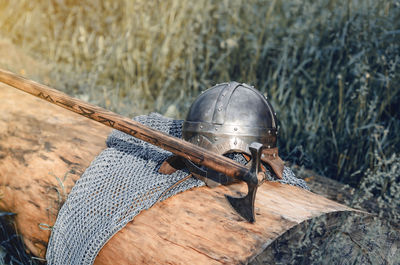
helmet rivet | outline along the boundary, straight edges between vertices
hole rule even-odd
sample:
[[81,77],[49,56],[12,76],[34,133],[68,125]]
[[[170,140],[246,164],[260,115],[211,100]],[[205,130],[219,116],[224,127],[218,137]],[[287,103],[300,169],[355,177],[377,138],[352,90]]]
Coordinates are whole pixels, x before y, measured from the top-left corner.
[[218,107],[218,111],[222,111],[222,110],[221,106],[219,109]]
[[234,130],[235,131],[237,131],[239,129],[235,127]]
[[200,125],[200,129],[203,129],[203,125]]
[[219,139],[216,137],[215,136],[214,141],[217,141]]
[[218,129],[219,128],[215,127],[215,131],[218,131]]

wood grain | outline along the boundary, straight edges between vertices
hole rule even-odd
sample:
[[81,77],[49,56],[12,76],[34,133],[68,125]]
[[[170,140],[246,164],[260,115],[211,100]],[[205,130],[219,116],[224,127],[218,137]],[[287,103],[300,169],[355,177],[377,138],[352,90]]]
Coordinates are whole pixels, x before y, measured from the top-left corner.
[[8,86],[0,84],[0,192],[2,196],[0,200],[0,208],[5,211],[17,213],[16,222],[19,232],[24,236],[24,242],[34,255],[44,257],[50,231],[41,229],[38,224],[43,224],[42,229],[53,225],[60,208],[74,184],[97,154],[106,147],[105,140],[111,129],[107,127],[31,96]]
[[[253,259],[286,230],[308,219],[325,213],[339,211],[350,211],[351,209],[313,193],[291,186],[267,182],[260,187],[256,199],[256,223],[250,224],[237,215],[224,198],[224,194],[236,195],[245,191],[245,184],[240,184],[212,189],[205,187],[190,190],[159,203],[150,209],[142,212],[131,222],[108,241],[97,257],[95,264],[243,264]],[[77,179],[100,151],[105,148],[105,140],[110,131],[107,127],[91,121],[4,85],[0,85],[0,156],[0,188],[2,195],[0,202],[0,209],[17,213],[16,221],[17,229],[23,236],[28,249],[36,256],[44,257],[50,232],[39,228],[42,224],[53,225],[59,210]]]

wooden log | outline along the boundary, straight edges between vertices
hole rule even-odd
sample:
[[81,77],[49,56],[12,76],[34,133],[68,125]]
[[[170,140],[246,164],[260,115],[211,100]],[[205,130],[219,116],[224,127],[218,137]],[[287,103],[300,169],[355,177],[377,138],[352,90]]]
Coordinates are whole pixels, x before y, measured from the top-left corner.
[[[96,259],[95,264],[131,264],[135,263],[168,264],[241,264],[251,261],[284,232],[303,221],[326,213],[340,211],[351,211],[352,209],[315,194],[293,186],[267,182],[259,188],[256,200],[256,223],[250,224],[237,215],[224,198],[224,194],[235,194],[245,191],[245,184],[239,184],[211,189],[203,187],[184,192],[157,204],[150,209],[142,212],[131,222],[114,236],[103,248]],[[44,258],[50,232],[47,228],[54,224],[58,212],[75,182],[98,153],[105,148],[105,140],[111,129],[4,85],[0,85],[0,113],[0,188],[2,195],[0,202],[0,209],[16,213],[16,226],[30,252],[39,257]]]
[[39,223],[43,229],[54,224],[59,210],[65,200],[68,193],[95,156],[105,148],[105,139],[112,129],[77,115],[73,115],[64,109],[54,106],[25,93],[4,85],[0,85],[0,191],[1,196],[0,205],[1,210],[17,213],[16,224],[19,231],[24,237],[24,241],[28,249],[36,256],[44,257],[50,231],[41,229]]

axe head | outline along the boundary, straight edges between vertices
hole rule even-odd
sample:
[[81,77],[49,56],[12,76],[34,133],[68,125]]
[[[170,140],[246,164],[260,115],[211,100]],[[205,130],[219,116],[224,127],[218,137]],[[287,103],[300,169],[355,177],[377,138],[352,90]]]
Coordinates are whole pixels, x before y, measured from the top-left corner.
[[254,206],[256,194],[258,186],[262,183],[257,177],[259,172],[261,172],[261,166],[260,164],[263,145],[254,141],[249,147],[252,157],[252,162],[250,171],[247,175],[242,177],[243,181],[245,181],[248,187],[248,192],[246,196],[239,198],[237,198],[226,195],[226,197],[230,204],[237,213],[245,219],[251,223],[255,222],[255,217]]

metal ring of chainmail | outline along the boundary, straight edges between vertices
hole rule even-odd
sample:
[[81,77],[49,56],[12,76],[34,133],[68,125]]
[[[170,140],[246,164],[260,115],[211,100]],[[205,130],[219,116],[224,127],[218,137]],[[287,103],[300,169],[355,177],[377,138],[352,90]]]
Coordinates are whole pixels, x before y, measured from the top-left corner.
[[[171,153],[121,132],[114,130],[107,139],[107,148],[95,159],[76,183],[59,213],[51,234],[46,255],[47,264],[92,264],[100,250],[108,240],[143,210],[148,209],[157,202],[194,187],[203,186],[204,182],[192,177],[177,185],[168,191],[168,189],[189,174],[187,170],[179,170],[170,175],[160,174],[158,170],[163,161],[171,155]],[[139,116],[133,119],[153,128],[180,138],[183,121],[166,118],[159,114],[153,113],[147,116]],[[285,166],[283,179],[278,182],[299,186],[308,189],[304,181],[296,178],[291,170]],[[230,157],[238,162],[245,163],[244,157],[239,154]]]

